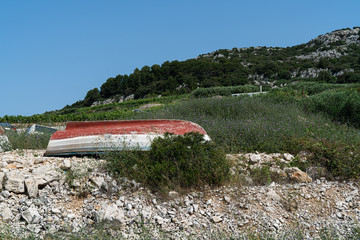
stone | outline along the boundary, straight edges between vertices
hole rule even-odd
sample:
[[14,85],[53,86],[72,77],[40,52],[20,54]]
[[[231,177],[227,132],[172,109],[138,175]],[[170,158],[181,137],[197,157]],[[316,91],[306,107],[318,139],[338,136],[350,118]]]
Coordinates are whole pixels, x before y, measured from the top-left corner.
[[157,215],[154,217],[154,218],[156,222],[160,225],[162,225],[164,223],[164,219],[161,217]]
[[58,208],[54,208],[50,210],[52,211],[52,213],[56,214],[60,214],[61,212]]
[[10,208],[9,207],[5,207],[1,212],[1,214],[3,222],[7,222],[11,221],[14,217],[14,216]]
[[250,159],[249,159],[252,164],[260,162],[262,158],[260,154],[250,154]]
[[290,180],[291,180],[302,183],[307,183],[312,181],[312,179],[304,172],[299,169],[300,168],[295,167],[292,167],[288,168],[284,168],[284,170],[287,174]]
[[0,190],[4,189],[3,188],[3,184],[5,176],[5,173],[4,172],[0,172]]
[[39,213],[37,209],[35,208],[30,208],[23,212],[22,212],[21,216],[25,219],[28,224],[35,224],[40,223],[40,222],[42,218]]
[[213,215],[212,220],[214,223],[218,223],[222,221],[223,219],[219,216],[214,216]]
[[192,205],[189,205],[186,210],[188,212],[186,213],[193,214],[194,213],[194,209]]
[[60,178],[61,176],[59,171],[55,169],[55,167],[51,165],[43,165],[43,166],[36,168],[32,171],[32,175],[33,177],[37,182],[39,186],[43,186],[48,184],[54,181],[60,180]]
[[226,203],[230,203],[231,199],[229,196],[224,196],[224,200]]
[[9,198],[11,194],[10,193],[9,191],[5,190],[1,192],[1,195],[5,198]]
[[90,181],[95,184],[99,189],[100,187],[105,181],[104,177],[98,176],[96,177],[92,177],[91,176]]
[[8,164],[6,161],[1,161],[0,164],[0,170],[2,168],[6,168]]
[[295,158],[294,157],[293,155],[288,153],[284,153],[283,155],[285,160],[287,161],[291,161]]
[[39,224],[29,224],[28,226],[27,224],[27,229],[31,232],[37,234],[41,231],[41,225]]
[[168,194],[169,198],[172,199],[177,198],[179,195],[179,193],[175,191],[170,191]]
[[26,179],[25,180],[25,184],[27,191],[29,197],[32,198],[36,198],[38,194],[38,185],[36,180],[32,178],[28,178]]
[[281,201],[281,197],[272,189],[269,189],[268,193],[267,191],[267,196],[274,201],[278,201],[277,202]]
[[5,183],[5,189],[11,192],[18,193],[24,193],[25,191],[25,187],[24,183],[25,179],[24,175],[21,174],[17,172],[16,172],[11,171],[6,173],[6,179],[7,179]]
[[62,170],[67,170],[71,168],[71,163],[69,159],[65,159],[65,161],[64,159],[60,167]]
[[106,205],[99,211],[98,215],[100,220],[105,221],[122,223],[124,220],[125,215],[122,209],[118,208],[114,202],[113,204],[107,205]]

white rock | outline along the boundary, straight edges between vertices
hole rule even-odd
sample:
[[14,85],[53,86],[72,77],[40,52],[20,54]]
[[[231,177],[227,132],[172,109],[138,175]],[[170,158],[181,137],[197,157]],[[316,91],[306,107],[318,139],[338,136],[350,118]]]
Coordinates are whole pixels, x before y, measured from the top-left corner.
[[61,174],[60,176],[60,171],[56,170],[54,166],[50,165],[45,165],[34,169],[32,173],[33,178],[37,180],[38,185],[46,185],[56,180],[60,180]]
[[5,178],[5,173],[1,172],[0,173],[0,190],[2,190],[3,186],[4,176]]
[[169,198],[173,199],[178,197],[179,195],[179,193],[175,191],[170,191],[168,194]]
[[27,191],[28,194],[30,198],[34,198],[37,197],[38,193],[38,185],[36,180],[32,178],[29,178],[25,179],[25,184]]
[[20,193],[24,193],[25,191],[25,187],[24,183],[25,179],[24,175],[20,174],[21,173],[11,171],[6,173],[6,178],[5,189],[11,192]]
[[293,155],[288,153],[287,153],[282,154],[284,155],[285,160],[290,161],[291,161],[295,158],[294,157]]
[[4,222],[8,222],[11,221],[14,217],[14,216],[10,208],[9,207],[5,207],[1,212],[2,219]]
[[224,200],[226,203],[230,203],[231,199],[229,196],[224,196]]
[[212,219],[213,222],[216,223],[221,222],[223,219],[219,216],[213,216]]
[[29,208],[20,215],[25,219],[28,224],[33,224],[40,223],[40,222],[42,218],[39,213],[37,209],[35,208]]
[[124,222],[124,218],[125,216],[123,210],[117,207],[115,203],[109,205],[105,205],[99,212],[99,216],[100,220],[111,221],[111,222],[113,221]]
[[9,198],[11,194],[10,193],[9,191],[5,190],[1,192],[1,196],[3,196],[5,198]]
[[281,199],[281,198],[273,189],[269,189],[268,193],[267,191],[267,196],[273,200],[276,201],[280,201]]
[[54,208],[50,210],[55,214],[60,214],[61,212],[58,208]]
[[154,217],[154,218],[156,222],[160,225],[162,225],[164,223],[164,219],[161,217],[157,215]]
[[262,158],[260,154],[250,154],[250,162],[252,163],[256,163],[260,162]]
[[71,168],[71,163],[69,159],[64,159],[60,167],[62,170],[67,170]]
[[105,182],[105,179],[102,177],[92,177],[91,179],[90,177],[90,181],[94,183],[99,189],[100,187],[103,182]]

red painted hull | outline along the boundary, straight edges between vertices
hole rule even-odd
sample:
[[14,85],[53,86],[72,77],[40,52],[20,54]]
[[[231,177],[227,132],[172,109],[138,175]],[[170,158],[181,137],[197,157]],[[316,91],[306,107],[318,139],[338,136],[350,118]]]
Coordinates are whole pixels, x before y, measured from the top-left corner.
[[155,137],[162,136],[167,132],[182,135],[191,132],[197,132],[203,134],[208,141],[209,137],[203,128],[196,124],[188,121],[176,120],[129,120],[127,121],[99,121],[77,122],[69,122],[64,131],[58,131],[53,134],[51,138],[45,156],[67,155],[93,153],[112,150],[110,149],[122,149],[125,145],[133,147],[137,145],[142,150],[149,150],[152,141]]

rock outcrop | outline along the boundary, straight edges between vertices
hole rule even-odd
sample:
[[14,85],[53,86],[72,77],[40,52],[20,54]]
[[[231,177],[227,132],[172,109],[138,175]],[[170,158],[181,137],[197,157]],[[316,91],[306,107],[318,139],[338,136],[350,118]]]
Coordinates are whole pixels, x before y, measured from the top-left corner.
[[[234,176],[242,174],[247,180],[239,179],[226,186],[214,189],[206,188],[202,191],[194,191],[183,195],[171,190],[167,199],[152,193],[137,183],[126,179],[114,179],[104,169],[104,160],[87,158],[62,158],[42,157],[44,151],[27,151],[1,152],[0,159],[4,164],[0,171],[1,192],[0,197],[1,222],[12,225],[10,231],[16,232],[29,231],[40,238],[50,233],[71,231],[75,232],[99,222],[110,225],[112,233],[128,238],[137,239],[145,229],[149,235],[154,237],[167,236],[176,239],[185,239],[189,238],[206,239],[217,235],[237,237],[247,233],[248,229],[262,229],[274,234],[283,232],[290,226],[300,226],[305,237],[311,238],[319,235],[320,231],[326,227],[331,227],[341,234],[346,234],[351,226],[360,218],[359,183],[328,181],[323,178],[312,180],[306,173],[287,165],[295,157],[289,154],[268,154],[260,153],[227,155],[233,166],[232,171]],[[252,171],[265,167],[278,175],[279,182],[275,181],[265,185],[256,185]]]

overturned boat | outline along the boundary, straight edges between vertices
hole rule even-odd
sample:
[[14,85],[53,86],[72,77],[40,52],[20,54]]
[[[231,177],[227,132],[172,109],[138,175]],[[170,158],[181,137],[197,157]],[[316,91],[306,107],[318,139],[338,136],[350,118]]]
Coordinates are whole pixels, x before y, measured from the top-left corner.
[[183,135],[190,132],[197,132],[204,135],[204,140],[211,140],[202,127],[192,122],[180,120],[126,120],[124,121],[98,121],[76,122],[69,122],[64,130],[55,132],[50,139],[45,155],[46,156],[86,155],[116,150],[150,150],[151,142],[157,137],[161,137],[167,132],[177,135]]

